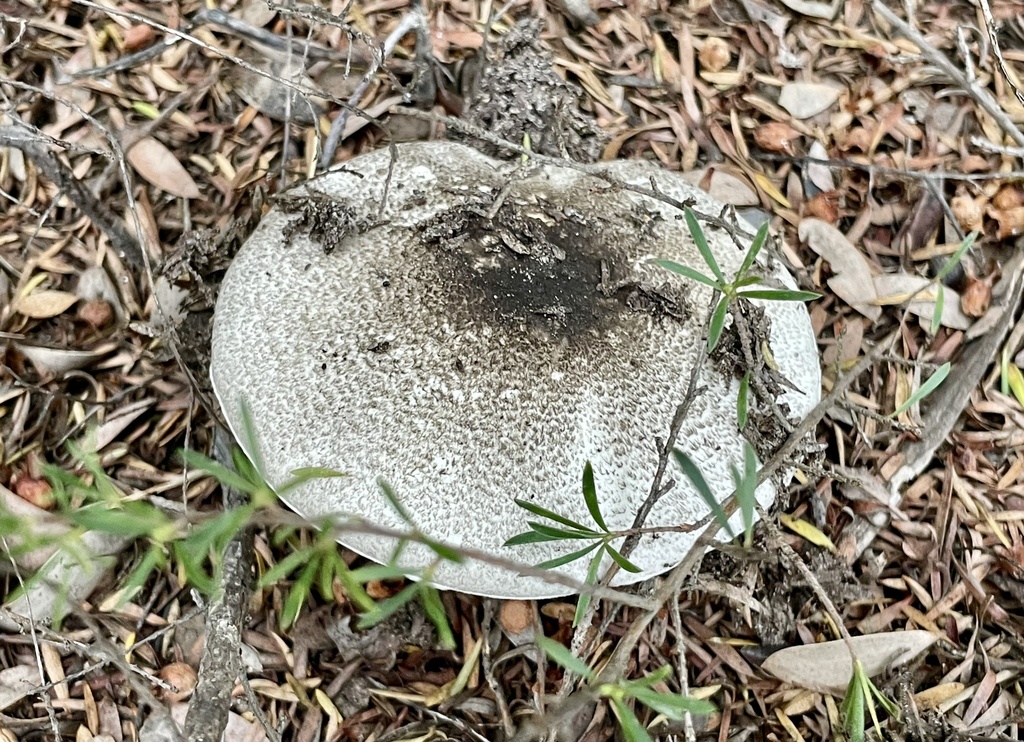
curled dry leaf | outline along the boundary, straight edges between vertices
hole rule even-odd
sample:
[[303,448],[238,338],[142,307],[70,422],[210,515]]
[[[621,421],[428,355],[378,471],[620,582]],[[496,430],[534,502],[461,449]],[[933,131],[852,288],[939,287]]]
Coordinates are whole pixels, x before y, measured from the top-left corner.
[[[848,645],[843,639],[786,648],[772,654],[762,665],[763,669],[783,681],[815,691],[839,695],[844,693],[852,677],[853,665]],[[938,638],[934,633],[921,630],[911,630],[852,637],[850,642],[868,677],[874,677],[886,670],[906,663],[931,646]]]
[[15,343],[14,347],[30,361],[41,374],[51,374],[55,376],[59,376],[69,371],[83,368],[104,355],[111,350],[113,346],[106,346],[87,351],[58,348],[53,348],[25,343]]
[[[835,190],[835,184],[832,172],[828,166],[819,162],[810,162],[806,169],[806,176],[818,189],[824,192],[830,192]],[[828,154],[823,145],[816,140],[812,144],[808,153],[808,157],[814,160],[828,160]]]
[[878,295],[874,285],[872,268],[866,259],[848,239],[838,229],[820,219],[806,218],[801,221],[798,231],[800,240],[805,243],[817,254],[829,263],[834,274],[828,281],[829,287],[841,298],[863,315],[876,322],[881,315],[881,309],[877,304]]
[[[874,283],[879,305],[898,305],[910,301],[907,307],[910,312],[923,319],[926,327],[930,327],[938,295],[938,288],[928,279],[918,276],[903,273],[874,276]],[[973,322],[961,309],[961,297],[949,287],[943,287],[944,297],[940,324],[951,329],[967,330]]]
[[780,152],[791,155],[796,155],[795,143],[802,134],[784,122],[770,122],[756,127],[753,133],[756,144],[764,150],[772,152]]
[[705,42],[698,55],[702,69],[708,72],[719,72],[728,66],[731,60],[731,52],[727,43],[719,37],[709,37]]
[[153,137],[143,137],[127,151],[127,159],[139,175],[151,184],[172,195],[183,198],[195,199],[201,196],[199,189],[189,173],[168,148]]
[[839,194],[835,191],[824,192],[819,193],[807,201],[804,206],[804,216],[817,218],[828,223],[833,225],[838,221],[839,215]]
[[24,316],[34,319],[45,319],[57,316],[63,313],[78,301],[78,297],[74,293],[56,290],[38,290],[17,299],[13,309]]
[[993,286],[996,277],[994,273],[983,278],[979,278],[969,273],[967,277],[967,283],[960,301],[960,306],[966,316],[977,318],[982,317],[988,310],[991,303]]
[[835,85],[823,83],[792,82],[784,85],[778,101],[780,105],[796,119],[801,120],[810,118],[829,109],[838,99],[843,89]]
[[979,231],[983,229],[985,198],[982,194],[976,197],[966,194],[958,194],[951,199],[950,207],[960,226],[966,232]]
[[841,0],[834,0],[830,3],[821,2],[810,0],[780,0],[785,6],[805,16],[829,20],[834,19],[838,9],[842,4]]

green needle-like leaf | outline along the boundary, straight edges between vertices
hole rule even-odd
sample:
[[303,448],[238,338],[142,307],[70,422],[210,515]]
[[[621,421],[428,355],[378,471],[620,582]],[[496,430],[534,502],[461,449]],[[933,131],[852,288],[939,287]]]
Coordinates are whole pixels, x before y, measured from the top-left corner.
[[[581,594],[578,600],[576,610],[574,614],[573,627],[577,627],[583,619],[590,604],[592,597],[590,594]],[[597,577],[603,554],[603,550],[599,550],[591,560],[585,582],[588,586],[597,584]]]
[[720,289],[721,285],[712,278],[689,267],[667,259],[657,259],[652,261],[657,265],[673,272],[710,287]]
[[933,335],[937,333],[941,324],[941,318],[944,310],[945,288],[940,282],[937,286],[936,299],[931,319],[930,332]]
[[709,324],[707,345],[707,349],[709,353],[714,350],[718,343],[724,328],[724,324],[728,306],[728,302],[727,298],[723,296],[716,307]]
[[587,526],[528,501],[517,498],[514,501],[518,506],[534,514],[562,524],[571,528],[581,531],[586,531],[590,530]]
[[245,479],[227,467],[212,459],[189,449],[181,449],[179,453],[184,462],[193,469],[202,471],[212,476],[223,485],[251,495],[254,487],[253,483]]
[[363,630],[372,627],[386,619],[419,594],[422,583],[412,583],[393,596],[379,601],[368,611],[362,615],[357,623],[357,628]]
[[558,665],[591,682],[596,679],[594,672],[580,659],[574,655],[570,650],[560,643],[545,636],[537,636],[535,640],[538,647]]
[[604,549],[613,560],[618,564],[620,568],[632,573],[637,573],[641,572],[641,569],[630,561],[617,550],[609,544],[605,544]]
[[554,569],[582,558],[592,552],[600,546],[600,542],[597,542],[587,547],[547,561],[541,562],[535,566],[539,569]]
[[682,720],[686,713],[697,714],[709,714],[717,711],[713,703],[676,694],[660,693],[648,688],[635,688],[627,692],[649,708],[674,720]]
[[936,370],[928,380],[907,400],[889,415],[890,418],[895,418],[914,405],[932,393],[945,379],[948,376],[951,366],[950,362],[946,362]]
[[617,698],[612,698],[611,703],[616,716],[618,719],[627,742],[651,742],[651,737],[641,723],[635,714],[624,701]]
[[585,502],[589,512],[594,521],[603,531],[607,533],[609,529],[605,523],[597,497],[595,481],[592,465],[590,461],[585,462],[582,484],[582,489]]
[[427,616],[437,631],[438,641],[442,649],[450,651],[455,649],[457,645],[441,599],[437,590],[433,587],[428,585],[420,591],[420,599]]
[[737,400],[737,420],[739,431],[745,429],[748,421],[749,409],[749,400],[750,372],[748,371],[741,379]]
[[726,283],[725,278],[715,258],[713,253],[710,249],[705,235],[702,228],[697,220],[695,214],[688,206],[684,211],[685,220],[694,242],[706,263],[718,280],[718,284],[723,287]]
[[400,502],[396,494],[391,486],[382,476],[378,476],[376,481],[379,488],[388,500],[392,507],[406,524],[411,526],[415,525],[409,513]]
[[962,259],[964,255],[973,245],[980,233],[976,230],[967,235],[957,250],[944,265],[936,276],[936,280],[941,282],[956,266]]
[[734,538],[735,534],[723,509],[711,490],[699,468],[689,455],[679,449],[673,450],[673,456],[683,473],[690,481],[710,509],[716,521]]
[[770,289],[756,290],[747,290],[740,292],[739,296],[749,299],[758,299],[772,301],[790,301],[803,302],[815,300],[821,298],[821,294],[813,292],[794,290]]
[[741,280],[746,277],[760,251],[765,243],[768,234],[769,226],[766,221],[758,230],[750,247],[737,274],[737,278]]

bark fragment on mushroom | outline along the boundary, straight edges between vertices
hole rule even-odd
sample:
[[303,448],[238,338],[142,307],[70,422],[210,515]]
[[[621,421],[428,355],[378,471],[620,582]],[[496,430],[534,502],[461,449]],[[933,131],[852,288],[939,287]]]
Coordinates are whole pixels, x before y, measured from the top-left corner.
[[[527,514],[512,501],[518,497],[589,524],[579,481],[586,461],[592,462],[605,520],[612,529],[628,529],[647,493],[657,460],[656,437],[665,435],[698,353],[710,289],[654,266],[649,258],[665,258],[705,270],[679,210],[576,170],[493,160],[463,145],[435,141],[372,152],[289,191],[267,215],[233,262],[223,284],[215,315],[211,377],[226,418],[242,444],[242,405],[249,407],[269,483],[281,484],[299,467],[324,466],[346,471],[349,477],[310,481],[285,497],[305,517],[352,514],[386,527],[405,527],[377,486],[378,476],[389,482],[420,529],[432,538],[535,564],[565,552],[565,544],[549,543],[503,550],[504,540],[526,529]],[[733,490],[729,464],[741,465],[744,440],[735,423],[738,381],[710,360],[700,374],[704,387],[683,425],[679,445],[695,460],[721,500]],[[764,302],[774,360],[793,387],[779,398],[796,422],[817,402],[821,386],[817,349],[806,307],[798,303]],[[475,561],[439,565],[432,577],[438,586],[497,597],[536,598],[565,594],[566,588]],[[679,177],[647,162],[619,161],[599,166],[618,181],[656,189],[705,213],[718,214],[722,206]],[[646,579],[674,566],[691,547],[698,533],[645,535],[631,557],[642,573],[619,573],[615,585]],[[679,471],[670,472],[678,484],[656,504],[647,526],[695,524],[709,508]],[[706,227],[707,238],[727,277],[740,266],[744,253],[723,230]],[[342,543],[377,561],[388,561],[396,544],[378,537],[346,533]],[[414,544],[402,552],[402,564],[424,568],[437,555]],[[761,505],[770,505],[776,492],[770,481],[757,490]],[[584,560],[560,569],[582,581],[587,566]],[[793,278],[778,267],[768,277],[792,288]]]

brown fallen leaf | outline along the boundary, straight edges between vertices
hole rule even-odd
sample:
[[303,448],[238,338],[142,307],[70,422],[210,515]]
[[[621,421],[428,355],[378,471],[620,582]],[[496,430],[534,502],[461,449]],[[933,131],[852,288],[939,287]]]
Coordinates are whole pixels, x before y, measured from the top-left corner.
[[15,311],[27,317],[34,319],[45,319],[60,315],[76,303],[79,298],[73,293],[56,290],[38,290],[16,300],[14,306]]
[[754,141],[762,149],[772,152],[780,152],[791,155],[796,155],[796,141],[802,135],[796,129],[782,122],[769,122],[755,128],[753,132]]
[[202,195],[192,177],[169,149],[153,137],[144,137],[128,150],[126,158],[139,175],[151,184],[172,195],[183,198],[196,199]]
[[828,281],[829,287],[841,298],[863,315],[876,322],[881,315],[881,308],[876,304],[878,297],[874,284],[872,268],[860,251],[836,228],[821,219],[805,218],[800,223],[798,230],[800,240],[805,243],[816,253],[829,263],[834,275]]

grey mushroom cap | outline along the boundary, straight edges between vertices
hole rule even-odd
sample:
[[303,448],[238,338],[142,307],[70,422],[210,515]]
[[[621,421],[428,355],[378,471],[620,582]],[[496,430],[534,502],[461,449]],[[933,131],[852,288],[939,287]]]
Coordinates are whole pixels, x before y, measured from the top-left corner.
[[[517,497],[591,525],[580,487],[584,464],[591,461],[604,517],[610,529],[628,529],[648,492],[657,463],[657,438],[665,437],[697,356],[711,290],[652,264],[649,258],[661,256],[708,272],[677,209],[574,169],[495,161],[464,145],[439,142],[400,145],[361,156],[286,193],[243,246],[223,281],[215,313],[211,371],[213,386],[232,430],[245,449],[243,404],[248,406],[268,481],[278,487],[299,467],[333,467],[349,476],[311,481],[285,495],[288,503],[306,517],[357,515],[382,527],[407,528],[378,487],[378,477],[388,482],[418,527],[430,537],[531,565],[581,546],[564,542],[502,547],[535,519],[513,502]],[[730,465],[741,466],[744,442],[735,422],[739,381],[708,360],[699,380],[705,387],[683,424],[678,445],[695,460],[720,499],[732,492]],[[780,397],[797,421],[820,399],[820,372],[815,339],[806,307],[795,302],[765,302],[774,359],[794,388]],[[567,588],[478,561],[438,564],[432,579],[440,587],[501,598],[542,598],[567,594]],[[723,206],[677,176],[650,163],[618,160],[599,167],[617,180],[658,190],[705,213],[720,214]],[[660,574],[682,560],[700,533],[647,534],[631,556],[641,573],[619,572],[614,584],[627,584]],[[646,526],[695,524],[708,515],[708,505],[672,463],[675,486],[657,502]],[[377,562],[387,562],[397,546],[391,539],[346,532],[340,542]],[[709,242],[726,276],[738,270],[744,254],[722,229],[705,227]],[[436,560],[429,548],[412,544],[401,552],[401,564],[421,569]],[[559,571],[583,581],[588,559],[562,566]],[[769,507],[776,493],[769,482],[756,491],[761,504]],[[773,278],[793,287],[792,277],[779,267]]]

